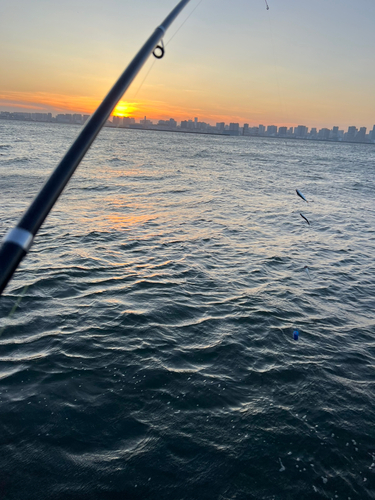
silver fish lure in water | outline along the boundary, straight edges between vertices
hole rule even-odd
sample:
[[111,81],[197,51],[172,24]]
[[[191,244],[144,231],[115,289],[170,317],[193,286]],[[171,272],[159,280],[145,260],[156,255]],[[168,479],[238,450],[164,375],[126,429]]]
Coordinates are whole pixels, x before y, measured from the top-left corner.
[[306,266],[304,266],[304,269],[306,273],[310,280],[311,280],[311,278],[308,267]]
[[301,217],[308,223],[309,226],[310,224],[310,223],[308,219],[301,213],[300,212]]
[[296,190],[297,195],[303,199],[307,204],[308,202],[304,195],[297,189]]

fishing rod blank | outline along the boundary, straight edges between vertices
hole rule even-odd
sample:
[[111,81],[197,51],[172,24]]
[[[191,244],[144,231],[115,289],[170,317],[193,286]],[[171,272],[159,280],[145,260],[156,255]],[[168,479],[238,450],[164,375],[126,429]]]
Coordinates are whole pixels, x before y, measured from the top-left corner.
[[75,141],[16,226],[5,235],[0,250],[0,294],[1,294],[22,260],[30,248],[35,236],[73,174],[94,140],[108,119],[111,113],[150,55],[156,48],[164,50],[164,45],[157,45],[162,39],[166,31],[190,0],[181,0],[160,26],[158,26],[136,55],[86,124]]

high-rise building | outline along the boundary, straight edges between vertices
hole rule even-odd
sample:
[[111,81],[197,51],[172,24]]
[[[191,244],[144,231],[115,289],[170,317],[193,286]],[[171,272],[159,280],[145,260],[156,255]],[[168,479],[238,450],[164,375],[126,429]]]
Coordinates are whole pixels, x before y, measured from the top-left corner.
[[162,128],[171,129],[175,129],[177,126],[177,122],[172,118],[168,119],[170,120],[159,120],[157,126]]
[[357,133],[357,128],[354,126],[350,126],[348,129],[348,131],[345,138],[348,141],[354,141],[355,137]]
[[195,125],[193,121],[191,120],[183,120],[185,121],[181,121],[181,129],[188,130],[193,130]]
[[147,119],[146,115],[143,120],[140,120],[140,124],[145,128],[146,128],[153,125],[152,121]]
[[123,123],[122,123],[124,127],[129,127],[130,125],[134,125],[135,123],[135,119],[130,117],[124,117],[123,119]]
[[58,114],[56,117],[56,122],[63,123],[72,123],[72,115],[70,114]]
[[329,140],[331,131],[327,128],[322,128],[321,130],[320,128],[318,135],[318,139],[323,140]]
[[330,138],[334,141],[336,141],[338,140],[339,128],[338,126],[334,126],[331,132]]
[[277,133],[277,126],[272,125],[268,125],[270,126],[267,126],[267,135],[270,136],[275,137]]
[[355,137],[355,140],[358,142],[365,142],[366,140],[366,134],[367,128],[365,127],[361,127],[359,131],[357,133]]
[[239,123],[231,123],[230,122],[228,132],[227,130],[228,135],[232,135],[235,136],[239,135]]
[[306,126],[300,125],[295,128],[295,136],[298,138],[305,138],[307,137],[308,129]]
[[113,120],[112,121],[113,125],[117,126],[117,127],[123,124],[123,117],[117,116],[113,116]]
[[12,115],[13,119],[18,120],[32,120],[32,114],[28,113],[18,112],[13,112]]
[[311,128],[310,135],[310,136],[312,139],[316,139],[317,135],[317,130],[314,126],[314,128]]

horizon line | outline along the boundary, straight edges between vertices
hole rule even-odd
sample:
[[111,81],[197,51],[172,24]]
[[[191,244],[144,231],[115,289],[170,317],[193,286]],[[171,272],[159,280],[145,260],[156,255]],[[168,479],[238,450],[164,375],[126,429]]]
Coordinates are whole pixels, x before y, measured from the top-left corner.
[[[301,124],[276,124],[276,122],[269,124],[258,123],[257,125],[251,125],[245,121],[241,127],[239,122],[227,122],[219,121],[215,122],[212,120],[208,122],[198,120],[198,116],[193,118],[188,118],[180,121],[180,124],[185,121],[195,123],[206,124],[214,127],[218,124],[223,124],[228,125],[232,124],[239,125],[241,129],[246,125],[250,128],[262,126],[267,127],[275,127],[280,128],[285,127],[288,129],[292,128],[305,127],[309,130],[318,129],[318,127]],[[70,115],[70,116],[79,115],[83,117],[89,117],[94,113],[72,111],[66,112],[55,112],[54,116],[52,111],[47,111],[41,112],[40,109],[38,111],[34,110],[20,111],[6,111],[0,110],[0,116],[8,114],[21,115],[51,115],[51,117],[56,119],[57,116],[61,116]],[[140,123],[145,120],[159,122],[173,120],[179,122],[172,117],[168,118],[170,119],[154,118],[149,119],[144,115],[142,119],[141,116],[122,116],[113,114],[115,109],[109,118],[132,119],[136,120],[138,119]],[[333,125],[332,128],[325,126],[320,128],[319,130],[332,130],[336,127],[338,127],[339,132],[346,131],[338,125]],[[364,129],[371,131],[371,127],[358,127],[355,125],[349,125],[348,128],[355,127],[359,130]],[[373,130],[375,130],[375,125],[373,125]]]

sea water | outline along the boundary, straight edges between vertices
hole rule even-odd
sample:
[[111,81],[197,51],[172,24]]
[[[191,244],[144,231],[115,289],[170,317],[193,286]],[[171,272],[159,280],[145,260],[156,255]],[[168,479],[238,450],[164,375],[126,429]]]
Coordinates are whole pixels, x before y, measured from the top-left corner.
[[[209,500],[214,499],[375,499],[375,174],[375,146],[244,137],[228,137],[106,128],[99,136],[40,231],[29,254],[0,299],[0,499],[113,499]],[[18,220],[79,131],[74,125],[0,122],[0,232],[1,236]],[[308,204],[296,195],[296,188],[304,194]],[[295,330],[299,332],[298,342],[292,337]]]

